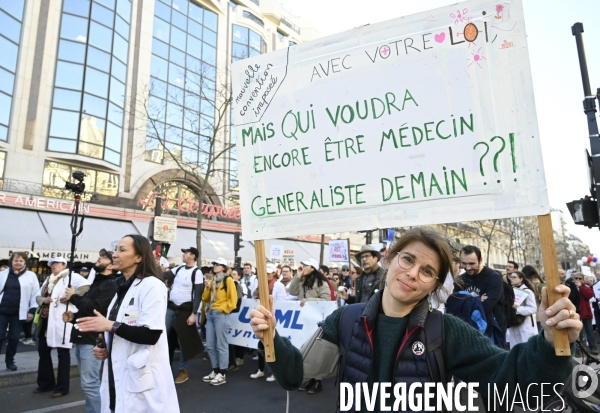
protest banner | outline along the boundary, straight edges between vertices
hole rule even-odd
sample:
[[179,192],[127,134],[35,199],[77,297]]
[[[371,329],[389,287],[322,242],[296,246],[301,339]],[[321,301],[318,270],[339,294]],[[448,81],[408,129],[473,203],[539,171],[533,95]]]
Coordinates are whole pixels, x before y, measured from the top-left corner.
[[[323,321],[329,315],[338,308],[336,301],[308,301],[302,308],[299,301],[274,301],[274,312],[276,319],[276,326],[278,334],[289,339],[295,347],[300,348],[303,343],[310,338],[317,328],[317,323]],[[250,312],[259,304],[259,300],[243,298],[240,312],[235,314],[235,317],[231,317],[231,327],[228,336],[228,340],[230,344],[253,348],[257,348],[258,340],[254,335],[250,326]]]
[[[261,240],[318,233],[328,233],[538,215],[544,260],[556,255],[550,224],[550,210],[546,187],[529,60],[522,1],[515,0],[506,5],[490,0],[473,0],[351,30],[236,62],[231,67],[244,240]],[[551,288],[559,283],[555,262],[546,266],[550,304],[559,297]],[[566,333],[555,331],[557,355],[569,353]]]
[[349,251],[349,246],[348,239],[342,239],[338,240],[329,240],[329,262],[350,262]]

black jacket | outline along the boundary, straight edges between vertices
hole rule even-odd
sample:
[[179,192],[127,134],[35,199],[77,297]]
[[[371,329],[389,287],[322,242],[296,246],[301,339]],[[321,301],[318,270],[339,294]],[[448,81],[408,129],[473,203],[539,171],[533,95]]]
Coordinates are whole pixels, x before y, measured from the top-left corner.
[[[78,312],[74,314],[74,322],[79,318],[91,316],[95,316],[94,309],[106,316],[108,308],[117,291],[117,287],[114,281],[118,279],[118,275],[106,275],[97,274],[88,292],[81,296],[74,294],[68,301],[77,307]],[[71,334],[71,343],[90,344],[95,345],[98,333],[94,332],[83,333],[73,327]]]
[[377,289],[381,289],[379,285],[381,278],[386,274],[386,270],[378,266],[378,270],[374,273],[367,274],[364,272],[355,280],[355,296],[350,296],[347,301],[349,304],[358,303],[365,303],[369,301],[373,295],[374,291]]

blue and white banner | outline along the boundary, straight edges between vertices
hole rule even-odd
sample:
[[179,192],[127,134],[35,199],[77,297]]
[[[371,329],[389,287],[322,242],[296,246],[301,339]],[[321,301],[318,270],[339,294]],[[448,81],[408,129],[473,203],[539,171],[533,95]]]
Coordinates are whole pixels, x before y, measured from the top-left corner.
[[[302,308],[299,301],[276,301],[274,304],[274,311],[276,319],[276,329],[279,335],[286,337],[298,348],[316,331],[319,322],[324,321],[326,317],[338,308],[336,301],[307,301]],[[239,313],[232,313],[230,317],[231,327],[228,336],[228,340],[230,344],[253,348],[258,348],[258,340],[254,334],[250,325],[250,314],[253,309],[259,305],[259,300],[253,299],[243,298],[241,308]]]

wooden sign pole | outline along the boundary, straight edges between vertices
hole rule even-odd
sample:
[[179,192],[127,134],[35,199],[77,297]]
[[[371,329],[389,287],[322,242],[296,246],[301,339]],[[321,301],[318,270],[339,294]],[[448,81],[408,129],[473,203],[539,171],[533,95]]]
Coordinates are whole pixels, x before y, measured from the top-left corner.
[[[271,306],[270,299],[266,266],[266,255],[264,243],[264,240],[257,240],[254,242],[256,265],[260,304],[274,314],[273,309]],[[275,362],[275,356],[273,338],[274,340],[273,330],[269,329],[264,331],[263,342],[265,354],[265,360],[268,362]],[[272,327],[272,321],[269,320],[270,327]]]
[[[553,305],[561,296],[554,290],[560,283],[558,272],[558,268],[556,251],[551,219],[550,213],[542,216],[538,216],[541,246],[543,258],[543,264],[545,272],[548,298],[549,305]],[[570,356],[571,354],[567,330],[558,330],[553,327],[553,331],[555,352],[556,356]]]

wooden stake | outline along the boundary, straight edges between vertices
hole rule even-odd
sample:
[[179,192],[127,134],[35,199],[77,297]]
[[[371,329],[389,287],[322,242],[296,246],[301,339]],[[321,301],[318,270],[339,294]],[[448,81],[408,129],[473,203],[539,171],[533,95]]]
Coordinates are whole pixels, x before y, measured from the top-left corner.
[[[549,306],[552,305],[561,297],[554,289],[561,284],[558,273],[558,263],[552,226],[551,217],[548,213],[548,215],[538,216],[541,246],[543,258],[543,264],[545,272]],[[570,356],[571,354],[567,330],[558,330],[553,327],[553,331],[555,352],[556,356]]]
[[[264,243],[264,240],[256,240],[254,243],[257,274],[260,304],[274,314],[273,309],[271,306],[270,299],[266,266],[266,255]],[[273,330],[269,329],[264,331],[263,342],[265,354],[265,360],[268,362],[274,362],[275,358]],[[269,320],[270,327],[272,327],[272,321]]]

